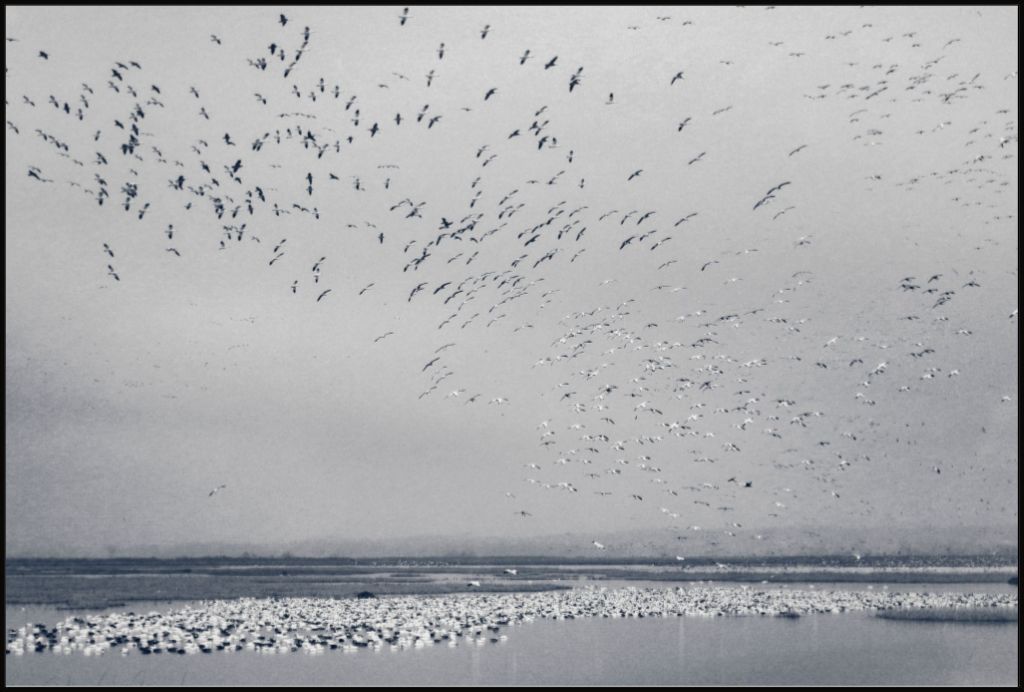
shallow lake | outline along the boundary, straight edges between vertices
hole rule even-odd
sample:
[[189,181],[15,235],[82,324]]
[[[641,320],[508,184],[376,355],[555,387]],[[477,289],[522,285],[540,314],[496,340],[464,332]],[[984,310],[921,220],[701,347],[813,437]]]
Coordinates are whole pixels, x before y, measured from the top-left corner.
[[[856,612],[832,615],[811,615],[796,619],[748,617],[541,620],[502,629],[508,640],[481,646],[462,639],[455,648],[442,645],[396,651],[327,652],[321,655],[236,653],[181,656],[104,655],[97,657],[49,654],[6,655],[6,684],[331,685],[468,685],[613,684],[628,685],[725,684],[1016,685],[1018,664],[1018,624],[984,624],[905,622],[878,619],[868,613]],[[74,613],[49,607],[7,606],[6,627],[18,627],[27,622],[54,623]],[[901,585],[900,591],[935,591],[1016,592],[1016,588],[1000,585]],[[88,613],[132,610],[136,612],[165,611],[182,603],[132,603],[125,607]]]

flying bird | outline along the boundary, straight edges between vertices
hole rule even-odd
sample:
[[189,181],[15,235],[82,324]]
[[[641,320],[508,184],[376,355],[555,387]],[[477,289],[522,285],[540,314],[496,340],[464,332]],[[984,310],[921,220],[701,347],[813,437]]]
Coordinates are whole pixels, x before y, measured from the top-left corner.
[[415,286],[410,293],[408,298],[408,302],[411,302],[412,298],[426,286],[426,281]]

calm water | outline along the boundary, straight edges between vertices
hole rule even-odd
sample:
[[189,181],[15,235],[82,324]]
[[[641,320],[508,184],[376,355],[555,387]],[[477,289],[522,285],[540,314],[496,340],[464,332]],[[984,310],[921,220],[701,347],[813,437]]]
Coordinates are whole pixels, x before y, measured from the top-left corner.
[[[1016,685],[1018,664],[1018,625],[903,622],[877,619],[863,612],[789,619],[756,617],[605,619],[535,622],[502,629],[508,641],[481,646],[461,641],[457,647],[438,646],[398,651],[328,652],[322,655],[238,653],[182,656],[105,655],[101,657],[45,654],[6,657],[6,684],[131,684],[292,685],[417,684],[421,685],[580,684],[873,684]],[[52,624],[70,614],[50,608],[6,607],[7,627],[17,627],[28,621]],[[167,610],[172,604],[149,603],[114,610]],[[991,591],[1005,587],[962,584],[950,591]],[[919,590],[939,591],[934,585]]]

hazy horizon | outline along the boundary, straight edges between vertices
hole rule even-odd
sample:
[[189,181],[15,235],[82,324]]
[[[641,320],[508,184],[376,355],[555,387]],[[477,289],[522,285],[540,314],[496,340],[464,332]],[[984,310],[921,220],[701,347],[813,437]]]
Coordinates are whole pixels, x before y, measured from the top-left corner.
[[924,526],[904,529],[840,530],[825,534],[810,527],[798,527],[784,531],[770,544],[754,540],[752,534],[737,542],[710,544],[699,539],[679,543],[670,532],[652,536],[641,536],[636,531],[616,532],[603,536],[610,543],[601,555],[579,547],[587,536],[579,534],[555,534],[516,540],[498,536],[454,535],[414,535],[381,540],[333,537],[321,537],[276,544],[263,544],[239,542],[196,542],[156,546],[135,545],[107,546],[99,551],[91,548],[84,550],[68,546],[48,552],[32,547],[8,549],[7,559],[43,559],[134,558],[181,559],[215,557],[269,559],[280,557],[309,558],[378,558],[382,557],[439,558],[459,556],[490,557],[527,557],[550,558],[563,556],[567,559],[673,559],[677,556],[735,558],[784,557],[827,555],[923,556],[1004,555],[1015,554],[1018,550],[1016,525],[1000,527],[964,527],[927,539]]

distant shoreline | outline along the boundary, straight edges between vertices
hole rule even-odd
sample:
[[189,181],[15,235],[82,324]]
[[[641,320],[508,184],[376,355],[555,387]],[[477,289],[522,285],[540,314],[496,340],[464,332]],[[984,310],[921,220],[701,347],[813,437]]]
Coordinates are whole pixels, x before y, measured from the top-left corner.
[[958,558],[943,566],[934,559],[897,560],[870,558],[844,565],[845,557],[795,561],[734,560],[724,561],[696,558],[683,561],[584,562],[484,562],[478,559],[447,562],[436,560],[269,559],[125,560],[7,560],[4,589],[6,605],[42,604],[73,608],[104,608],[135,601],[168,601],[279,597],[352,598],[364,590],[379,595],[435,595],[474,592],[506,593],[562,590],[581,585],[600,585],[611,582],[660,582],[667,586],[708,581],[738,583],[901,584],[1006,583],[1017,574],[1017,565],[988,558]]
[[[382,565],[437,566],[448,565],[575,565],[602,566],[677,565],[679,560],[674,556],[607,557],[588,557],[525,555],[461,555],[364,557],[350,556],[314,557],[286,554],[274,555],[151,557],[63,557],[5,556],[6,567],[25,565],[101,564],[170,565],[177,563],[258,565],[262,564],[329,565],[369,566]],[[692,564],[712,564],[723,562],[738,565],[750,565],[883,566],[1001,567],[1017,565],[1018,552],[977,555],[937,555],[919,554],[893,555],[885,554],[856,556],[848,553],[838,554],[763,556],[686,556],[686,562]]]

